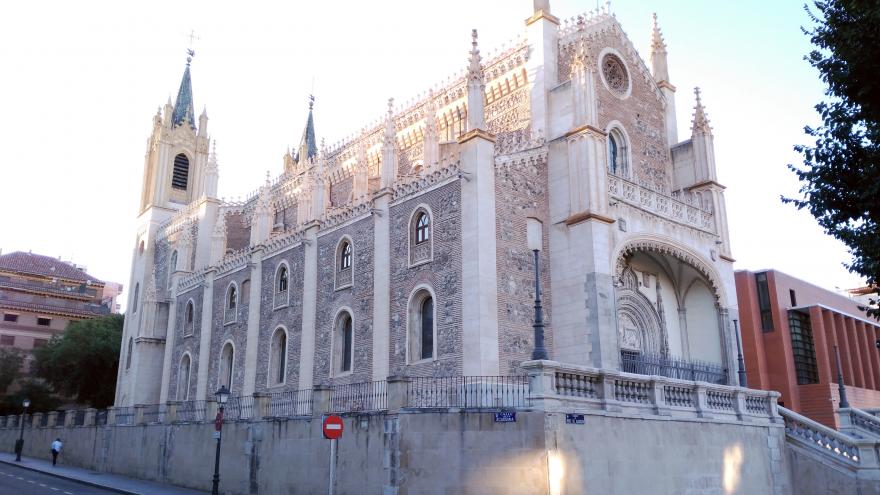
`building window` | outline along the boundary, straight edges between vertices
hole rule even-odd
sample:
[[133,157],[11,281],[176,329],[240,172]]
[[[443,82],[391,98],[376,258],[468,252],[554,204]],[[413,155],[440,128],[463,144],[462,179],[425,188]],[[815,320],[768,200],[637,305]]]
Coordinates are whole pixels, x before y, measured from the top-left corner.
[[171,255],[168,270],[168,280],[169,282],[168,285],[170,289],[170,282],[172,274],[176,271],[178,254],[176,250],[171,253]]
[[132,312],[132,313],[136,314],[138,310],[139,296],[139,283],[136,283],[136,285],[133,293]]
[[0,335],[0,345],[5,346],[13,346],[15,342],[15,337],[11,335]]
[[409,333],[408,337],[409,345],[410,362],[435,358],[435,351],[434,301],[432,294],[426,289],[421,289],[413,295],[410,304]]
[[796,307],[797,305],[797,300],[795,291],[792,289],[789,290],[790,302],[792,307]]
[[789,311],[789,324],[793,357],[798,385],[818,383],[818,373],[810,319],[809,315],[796,311]]
[[353,246],[351,241],[346,237],[341,240],[337,248],[337,258],[335,283],[336,289],[346,288],[352,285],[353,275],[352,265],[353,251]]
[[236,284],[231,283],[227,289],[225,300],[225,310],[224,323],[230,323],[235,322],[237,318],[237,312],[238,296]]
[[625,136],[621,130],[615,127],[610,130],[608,134],[608,169],[611,174],[617,175],[625,177],[629,176],[628,147]]
[[343,311],[337,319],[334,343],[334,370],[337,375],[340,374],[351,372],[352,368],[353,338],[353,328],[351,314]]
[[624,98],[629,94],[630,88],[629,74],[623,61],[615,55],[610,53],[603,56],[601,63],[601,72],[603,80],[610,91],[618,97]]
[[14,323],[18,321],[18,315],[16,314],[5,313],[4,316],[4,322],[10,322]]
[[415,210],[410,223],[409,237],[410,241],[409,245],[410,265],[414,265],[423,262],[431,260],[432,256],[431,216],[425,207],[420,207]]
[[33,347],[34,349],[39,348],[45,346],[48,342],[48,340],[35,338],[33,341]]
[[51,318],[39,317],[37,319],[37,324],[40,326],[44,326],[48,327],[51,323]]
[[274,304],[276,308],[286,306],[289,302],[289,272],[286,263],[282,263],[278,268],[276,272],[275,285]]
[[755,274],[757,287],[758,302],[761,318],[762,330],[766,332],[773,330],[773,323],[768,281],[766,272],[763,272]]
[[184,325],[184,335],[192,335],[194,330],[194,304],[192,300],[188,300],[185,310]]
[[183,355],[179,368],[177,391],[177,400],[185,401],[189,398],[191,367],[191,359],[188,353]]
[[269,370],[269,382],[270,386],[285,384],[287,365],[287,333],[283,327],[278,327],[274,333],[271,342]]
[[189,161],[185,155],[181,153],[175,157],[174,162],[172,180],[172,187],[175,189],[179,189],[186,190],[188,183]]
[[221,353],[221,358],[219,374],[219,379],[220,385],[226,386],[228,390],[232,391],[233,379],[234,357],[234,348],[231,342],[226,342]]
[[129,369],[131,365],[133,346],[133,338],[130,337],[128,343],[127,349],[126,364],[126,369]]

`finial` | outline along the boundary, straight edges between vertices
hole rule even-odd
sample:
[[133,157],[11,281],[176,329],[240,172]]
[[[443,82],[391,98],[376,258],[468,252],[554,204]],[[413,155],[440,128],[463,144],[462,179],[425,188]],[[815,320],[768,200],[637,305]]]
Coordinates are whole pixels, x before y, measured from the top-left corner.
[[310,94],[309,97],[309,108],[310,112],[312,110],[314,105],[315,99],[314,95]]
[[698,132],[702,132],[706,134],[711,134],[711,129],[708,117],[703,106],[701,99],[701,91],[699,87],[695,87],[694,92],[696,101],[694,109],[693,130],[694,133]]
[[658,23],[657,18],[657,14],[653,12],[653,25],[651,47],[652,52],[656,52],[657,53],[665,51],[666,46],[661,33]]
[[393,104],[394,98],[392,97],[388,99],[388,110],[387,115],[390,117],[393,113]]
[[270,177],[271,177],[270,172],[268,169],[266,172],[266,186],[269,186],[271,182]]
[[477,29],[472,29],[472,49],[470,53],[470,64],[468,68],[468,78],[471,80],[482,81],[482,73],[481,58],[477,40],[478,38]]
[[696,99],[696,106],[698,107],[702,107],[701,100],[701,91],[699,87],[698,86],[694,88],[694,92]]

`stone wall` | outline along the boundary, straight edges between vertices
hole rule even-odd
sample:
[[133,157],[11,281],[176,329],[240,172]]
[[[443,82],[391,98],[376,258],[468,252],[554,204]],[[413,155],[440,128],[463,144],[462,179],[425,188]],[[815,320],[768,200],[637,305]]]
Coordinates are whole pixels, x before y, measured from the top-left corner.
[[[799,460],[772,459],[774,449],[784,449],[780,425],[675,420],[588,413],[583,424],[566,424],[564,413],[519,410],[514,423],[495,423],[493,412],[403,411],[399,414],[346,415],[345,432],[339,443],[337,466],[337,494],[417,493],[422,494],[473,493],[532,494],[536,493],[671,494],[791,494],[788,465],[806,477],[794,484],[797,494],[860,493],[852,491],[819,491],[829,485],[828,473],[799,464]],[[50,441],[59,436],[65,443],[61,464],[209,490],[213,468],[212,423],[163,425],[49,428],[25,429],[25,456],[48,458]],[[322,493],[327,492],[329,441],[322,438],[319,418],[228,422],[224,425],[220,467],[222,491],[235,494]],[[0,449],[11,450],[19,431],[15,428],[0,428]]]
[[[203,297],[204,293],[200,285],[191,290],[177,296],[175,322],[171,329],[174,333],[174,348],[171,363],[168,397],[184,401],[184,394],[178,391],[178,377],[180,370],[181,359],[186,352],[190,353],[191,362],[189,392],[189,397],[194,399],[196,392],[196,379],[199,362],[199,356]],[[189,301],[193,302],[193,327],[190,333],[185,332],[185,318],[186,308]]]
[[[210,354],[209,367],[208,390],[217,390],[219,386],[218,376],[222,346],[228,341],[232,341],[234,348],[233,375],[231,390],[233,395],[242,395],[245,370],[245,363],[249,301],[248,296],[243,289],[243,282],[249,281],[251,271],[247,264],[232,272],[217,276],[213,284],[212,325]],[[236,284],[238,292],[238,299],[235,322],[226,323],[224,318],[226,306],[227,289],[232,282]]]

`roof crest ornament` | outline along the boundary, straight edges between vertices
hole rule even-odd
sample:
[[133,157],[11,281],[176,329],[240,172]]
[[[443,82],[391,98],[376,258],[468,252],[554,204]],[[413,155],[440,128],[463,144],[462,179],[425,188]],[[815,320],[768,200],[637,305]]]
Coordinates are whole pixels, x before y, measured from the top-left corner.
[[653,12],[653,25],[652,36],[651,49],[653,53],[658,53],[666,51],[666,45],[664,40],[660,29],[658,25],[657,14]]
[[699,87],[695,87],[694,92],[696,99],[696,103],[694,109],[694,114],[692,130],[694,134],[700,133],[710,135],[711,133],[711,128],[709,120],[701,100],[701,92]]
[[468,69],[468,81],[477,81],[482,83],[483,77],[480,51],[478,47],[478,34],[476,29],[472,29],[472,48],[470,54],[470,63]]

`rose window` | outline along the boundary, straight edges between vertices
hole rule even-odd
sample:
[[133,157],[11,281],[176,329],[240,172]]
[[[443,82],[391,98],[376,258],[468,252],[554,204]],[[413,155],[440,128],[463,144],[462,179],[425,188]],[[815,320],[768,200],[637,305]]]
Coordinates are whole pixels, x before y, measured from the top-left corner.
[[619,96],[623,96],[627,93],[629,84],[628,75],[627,71],[622,61],[617,56],[610,54],[606,54],[602,61],[602,72],[604,80],[611,91]]

